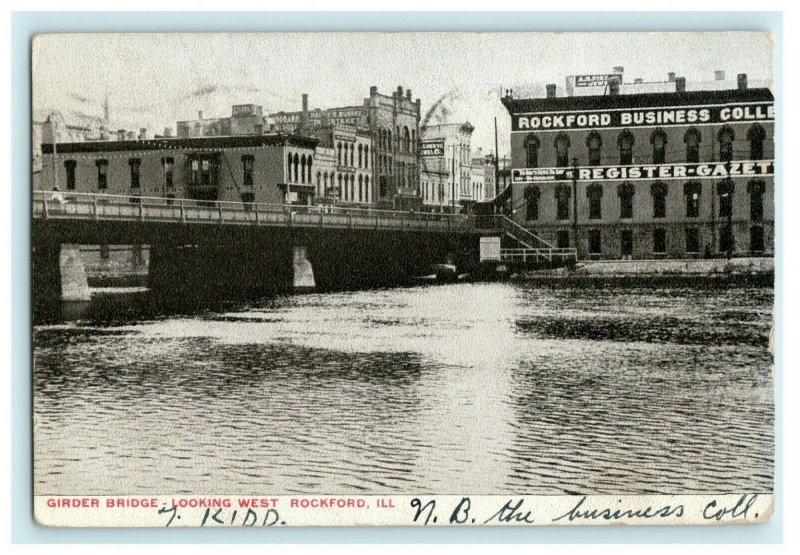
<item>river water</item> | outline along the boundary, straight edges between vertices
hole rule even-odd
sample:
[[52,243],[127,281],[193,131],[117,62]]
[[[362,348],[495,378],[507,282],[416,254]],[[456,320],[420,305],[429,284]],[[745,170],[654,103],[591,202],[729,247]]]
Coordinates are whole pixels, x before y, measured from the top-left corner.
[[774,460],[772,358],[768,348],[774,290],[760,287],[700,288],[544,288],[522,283],[479,283],[295,296],[189,307],[166,305],[141,292],[123,296],[100,292],[84,310],[52,317],[34,328],[35,494],[152,494],[423,493],[606,494],[771,492]]

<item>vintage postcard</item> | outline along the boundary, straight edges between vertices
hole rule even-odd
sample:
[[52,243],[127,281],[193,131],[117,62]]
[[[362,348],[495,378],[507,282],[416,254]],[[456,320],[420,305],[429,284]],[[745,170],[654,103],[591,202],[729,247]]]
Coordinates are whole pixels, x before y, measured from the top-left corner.
[[772,36],[754,32],[665,33],[298,33],[44,34],[32,40],[33,487],[35,518],[40,525],[67,527],[459,526],[761,523],[770,519],[774,504],[775,420],[772,341],[775,249],[775,108]]

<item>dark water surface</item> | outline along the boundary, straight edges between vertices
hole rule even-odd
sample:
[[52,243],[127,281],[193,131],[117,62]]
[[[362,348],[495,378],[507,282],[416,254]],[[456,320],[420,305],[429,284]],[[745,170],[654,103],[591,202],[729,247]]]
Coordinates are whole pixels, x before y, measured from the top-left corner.
[[415,493],[616,494],[772,491],[773,481],[773,385],[769,345],[773,297],[771,288],[675,289],[539,288],[526,284],[488,283],[293,296],[204,307],[164,307],[145,294],[95,297],[90,306],[34,327],[35,494],[145,494]]

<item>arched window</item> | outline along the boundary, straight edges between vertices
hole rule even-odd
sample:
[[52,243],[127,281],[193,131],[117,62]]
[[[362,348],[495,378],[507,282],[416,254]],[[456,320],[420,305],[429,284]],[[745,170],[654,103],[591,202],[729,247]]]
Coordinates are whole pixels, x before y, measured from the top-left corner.
[[628,219],[633,217],[633,208],[634,186],[628,182],[620,183],[617,189],[620,202],[620,219]]
[[657,128],[651,135],[650,140],[653,150],[652,160],[654,164],[662,164],[666,162],[666,156],[667,134],[662,130]]
[[293,182],[292,175],[293,161],[293,157],[291,153],[290,152],[287,156],[287,181],[291,182],[292,180]]
[[733,196],[735,188],[733,180],[728,178],[718,183],[717,188],[717,192],[720,198],[719,205],[719,216],[729,218],[733,216]]
[[342,165],[342,143],[340,142],[338,143],[337,144],[337,161],[339,165]]
[[343,188],[342,187],[343,183],[342,182],[342,175],[338,174],[337,178],[338,184],[336,195],[337,198],[343,198],[344,192]]
[[401,150],[401,131],[399,126],[395,126],[395,139],[394,150],[397,151]]
[[412,129],[411,134],[411,152],[415,152],[417,151],[417,147],[416,145],[417,141],[416,134],[416,130]]
[[363,161],[363,147],[360,143],[358,146],[358,167],[362,169]]
[[764,181],[755,180],[748,182],[747,190],[750,197],[750,221],[759,221],[763,220],[763,215],[764,211],[763,204],[763,200],[765,189],[765,185]]
[[319,171],[317,171],[316,178],[316,180],[318,195],[322,196],[324,194],[324,190],[322,180],[322,173]]
[[625,130],[618,136],[618,144],[620,156],[620,165],[629,165],[633,164],[633,156],[634,136],[630,131]]
[[598,183],[593,183],[588,186],[586,191],[589,202],[589,219],[600,219],[602,216],[602,205],[603,187]]
[[308,155],[307,160],[307,182],[312,185],[312,170],[313,160],[312,155]]
[[364,166],[365,168],[369,168],[370,164],[369,163],[370,160],[369,155],[369,147],[368,145],[364,145]]
[[349,151],[349,165],[354,168],[354,158],[355,146],[354,144],[350,144]]
[[686,163],[700,163],[700,152],[701,134],[696,128],[689,128],[684,135],[684,142],[686,146]]
[[304,183],[306,182],[306,164],[307,164],[305,155],[304,154],[301,158],[300,162],[301,168],[301,182]]
[[569,164],[569,158],[570,138],[565,134],[561,133],[555,138],[554,145],[556,156],[556,167],[567,167]]
[[667,186],[665,182],[656,182],[651,185],[651,192],[653,199],[653,218],[662,218],[666,217],[666,208]]
[[526,167],[531,168],[535,168],[539,167],[539,155],[540,141],[534,134],[530,134],[526,137],[524,145],[526,152]]
[[756,123],[748,129],[747,138],[750,144],[750,153],[749,160],[760,160],[764,158],[764,142],[766,134],[763,127],[760,124]]
[[587,136],[586,145],[588,149],[588,164],[591,166],[597,166],[602,164],[602,138],[600,134],[594,131]]
[[293,181],[298,183],[299,179],[299,166],[300,160],[299,156],[296,152],[294,155],[294,177]]
[[700,204],[699,200],[702,187],[700,182],[696,181],[684,183],[684,194],[686,198],[686,217],[693,218],[699,217],[700,213]]
[[557,206],[557,219],[562,220],[568,219],[570,215],[570,204],[571,190],[569,186],[565,185],[558,185],[555,189],[555,194]]
[[404,125],[403,130],[403,145],[402,147],[405,152],[411,152],[411,142],[410,133],[408,127]]
[[735,134],[732,128],[728,126],[724,126],[718,133],[719,149],[719,160],[727,162],[733,160],[733,150]]
[[358,183],[358,201],[359,203],[363,202],[363,176],[359,174]]
[[527,186],[524,192],[526,203],[526,220],[531,221],[539,219],[539,204],[540,190],[538,186]]
[[66,176],[66,190],[74,190],[76,185],[76,166],[77,164],[75,160],[66,160],[64,164]]

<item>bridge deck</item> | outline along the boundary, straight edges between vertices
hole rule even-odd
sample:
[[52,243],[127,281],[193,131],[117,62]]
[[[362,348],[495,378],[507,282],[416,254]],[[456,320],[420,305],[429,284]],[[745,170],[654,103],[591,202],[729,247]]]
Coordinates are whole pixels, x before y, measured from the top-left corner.
[[167,198],[45,191],[33,191],[33,218],[38,219],[70,219],[108,221],[138,221],[175,223],[334,228],[338,229],[393,230],[405,230],[456,233],[478,233],[474,216],[458,214],[441,214],[328,206],[283,205]]

